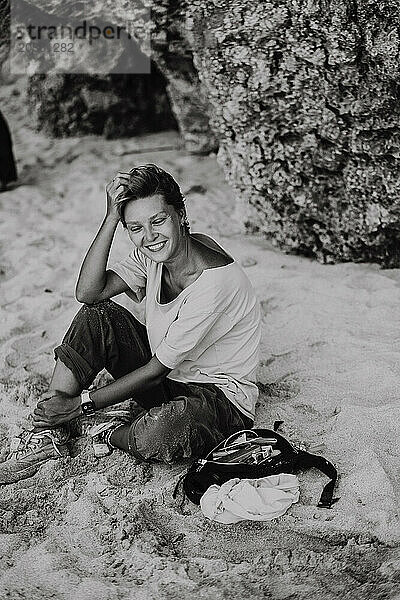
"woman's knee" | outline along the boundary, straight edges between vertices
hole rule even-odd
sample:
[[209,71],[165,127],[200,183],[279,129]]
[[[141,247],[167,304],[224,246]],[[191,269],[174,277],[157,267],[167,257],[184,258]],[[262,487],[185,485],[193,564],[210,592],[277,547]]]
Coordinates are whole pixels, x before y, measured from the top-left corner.
[[106,348],[108,337],[106,334],[108,328],[107,323],[106,311],[109,311],[109,301],[105,301],[100,303],[92,305],[83,305],[73,319],[60,345],[54,349],[55,357],[59,359],[82,380],[88,380],[93,379],[95,375],[103,369],[106,363],[107,352]]
[[100,318],[109,313],[110,311],[115,310],[118,305],[110,299],[106,299],[108,300],[103,300],[97,303],[89,304],[83,304],[75,316],[74,320],[78,318],[80,320],[85,320],[93,318]]
[[142,415],[132,426],[130,432],[130,442],[129,446],[132,453],[142,460],[171,463],[192,456],[192,447],[191,442],[193,426],[192,420],[186,408],[186,403],[185,399],[178,400],[155,407]]
[[74,317],[69,328],[66,333],[63,343],[73,339],[86,339],[98,340],[106,333],[113,321],[118,310],[118,305],[113,301],[108,299],[95,304],[83,304]]
[[173,463],[188,458],[200,456],[207,450],[212,448],[219,438],[218,432],[200,423],[184,396],[173,401],[151,409],[139,418],[131,427],[129,438],[129,447],[132,454],[145,461],[156,461],[168,463]]
[[80,308],[75,315],[72,320],[70,326],[67,331],[67,333],[72,330],[75,330],[79,328],[84,328],[86,329],[91,326],[97,326],[98,322],[108,309],[107,301],[103,301],[96,304],[82,304]]

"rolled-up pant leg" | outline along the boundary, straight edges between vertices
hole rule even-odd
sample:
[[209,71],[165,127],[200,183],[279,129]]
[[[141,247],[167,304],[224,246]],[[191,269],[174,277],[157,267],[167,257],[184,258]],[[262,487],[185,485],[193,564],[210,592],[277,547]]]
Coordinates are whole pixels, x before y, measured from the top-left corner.
[[252,428],[253,421],[238,410],[225,396],[221,390],[212,384],[203,384],[183,383],[167,380],[170,394],[174,397],[172,401],[151,409],[136,419],[129,430],[129,450],[137,458],[148,461],[157,461],[171,463],[186,458],[203,456],[222,440],[234,432],[243,429]]
[[[55,357],[62,361],[71,371],[83,389],[87,388],[93,381],[96,375],[104,368],[116,379],[122,377],[147,363],[151,359],[151,354],[146,329],[129,311],[111,300],[107,300],[93,305],[83,305],[74,318],[61,344],[54,349]],[[169,401],[168,391],[164,385],[158,385],[145,392],[135,394],[134,400],[144,408],[149,408]]]

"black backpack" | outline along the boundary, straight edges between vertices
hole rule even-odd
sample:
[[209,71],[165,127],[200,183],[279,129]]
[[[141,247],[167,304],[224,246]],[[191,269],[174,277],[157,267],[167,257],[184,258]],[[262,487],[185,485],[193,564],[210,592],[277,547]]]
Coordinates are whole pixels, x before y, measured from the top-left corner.
[[180,479],[173,494],[176,498],[178,487],[182,481],[185,495],[195,504],[199,504],[201,497],[210,486],[214,484],[220,485],[233,478],[243,478],[254,479],[282,473],[294,473],[301,470],[314,467],[331,479],[323,489],[318,505],[322,508],[330,508],[337,499],[333,499],[333,492],[337,477],[337,471],[333,464],[324,458],[296,448],[276,431],[283,421],[277,421],[274,425],[274,430],[264,429],[252,429],[239,431],[220,443],[204,458],[197,459]]

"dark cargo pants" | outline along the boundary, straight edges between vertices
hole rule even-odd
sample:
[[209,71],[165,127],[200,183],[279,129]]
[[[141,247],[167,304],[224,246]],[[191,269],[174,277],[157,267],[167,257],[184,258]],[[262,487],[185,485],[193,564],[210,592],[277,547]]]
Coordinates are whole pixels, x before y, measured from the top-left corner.
[[[135,456],[143,460],[155,460],[169,463],[185,458],[202,456],[223,439],[235,431],[252,427],[253,421],[237,409],[214,384],[182,383],[166,378],[163,383],[145,392],[135,395],[134,399],[144,410],[131,422],[129,434],[129,450]],[[104,368],[116,379],[121,377],[147,363],[151,355],[146,329],[129,311],[112,301],[108,300],[92,305],[83,305],[73,320],[60,346],[55,349],[55,356],[69,368],[84,390],[91,385],[96,375]]]

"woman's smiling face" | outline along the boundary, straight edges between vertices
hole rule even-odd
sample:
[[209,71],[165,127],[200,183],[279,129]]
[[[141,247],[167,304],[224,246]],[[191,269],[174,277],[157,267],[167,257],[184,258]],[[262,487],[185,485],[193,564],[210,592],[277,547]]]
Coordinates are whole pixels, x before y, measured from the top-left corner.
[[182,250],[183,238],[181,230],[181,217],[172,205],[168,205],[161,194],[130,201],[125,205],[124,215],[128,234],[133,244],[147,257],[156,262],[165,262],[176,256]]

